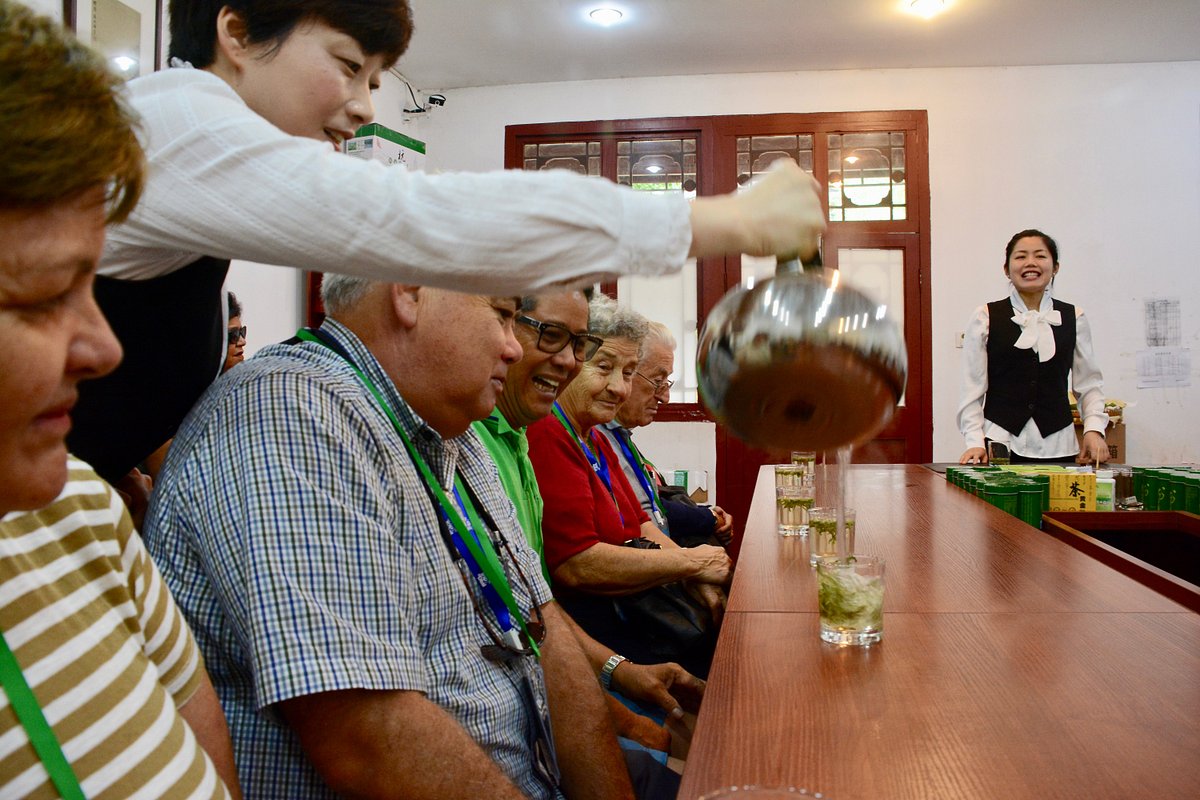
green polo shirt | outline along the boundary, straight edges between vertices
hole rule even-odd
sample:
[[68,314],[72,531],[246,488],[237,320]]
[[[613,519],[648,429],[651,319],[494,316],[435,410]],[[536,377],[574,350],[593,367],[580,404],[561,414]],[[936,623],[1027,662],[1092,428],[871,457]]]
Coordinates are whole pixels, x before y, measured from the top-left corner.
[[528,442],[524,429],[513,429],[501,412],[495,408],[489,418],[473,423],[473,428],[482,440],[497,466],[500,479],[506,493],[514,504],[519,521],[530,545],[541,556],[543,573],[548,583],[550,578],[545,561],[542,534],[543,502],[536,477],[528,455]]

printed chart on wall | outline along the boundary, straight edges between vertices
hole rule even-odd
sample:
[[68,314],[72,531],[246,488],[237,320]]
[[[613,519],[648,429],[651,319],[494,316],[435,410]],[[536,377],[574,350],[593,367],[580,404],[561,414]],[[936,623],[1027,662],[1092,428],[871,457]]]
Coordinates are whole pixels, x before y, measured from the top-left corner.
[[1144,303],[1145,342],[1147,349],[1138,351],[1136,357],[1137,389],[1185,387],[1190,386],[1191,361],[1189,349],[1182,347],[1181,303],[1179,298],[1148,298]]

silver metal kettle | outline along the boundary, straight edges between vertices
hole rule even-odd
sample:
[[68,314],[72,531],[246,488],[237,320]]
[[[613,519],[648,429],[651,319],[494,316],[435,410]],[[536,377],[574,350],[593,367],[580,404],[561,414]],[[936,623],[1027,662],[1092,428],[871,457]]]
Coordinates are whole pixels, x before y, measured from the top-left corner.
[[697,360],[699,396],[714,418],[747,444],[767,450],[830,450],[867,441],[889,422],[906,386],[907,356],[903,334],[888,309],[840,282],[838,271],[823,268],[819,255],[802,265],[797,259],[779,259],[775,276],[750,288],[736,287],[726,294],[711,311],[699,335]]

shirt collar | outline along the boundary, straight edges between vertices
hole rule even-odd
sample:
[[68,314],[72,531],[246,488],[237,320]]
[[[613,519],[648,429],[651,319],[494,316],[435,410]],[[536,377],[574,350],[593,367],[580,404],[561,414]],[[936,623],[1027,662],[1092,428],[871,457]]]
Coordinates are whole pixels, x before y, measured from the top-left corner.
[[[327,317],[322,323],[321,330],[326,333],[345,349],[355,363],[373,382],[389,405],[406,433],[428,462],[443,485],[448,485],[454,470],[459,447],[458,439],[445,439],[411,408],[401,396],[390,378],[366,345],[348,328],[336,320]],[[364,386],[364,391],[374,405],[375,399]]]
[[[1014,285],[1010,290],[1010,301],[1015,311],[1019,313],[1028,310],[1021,296]],[[1053,300],[1051,292],[1052,286],[1047,286],[1042,295],[1038,311],[1045,312],[1052,310],[1053,306]]]

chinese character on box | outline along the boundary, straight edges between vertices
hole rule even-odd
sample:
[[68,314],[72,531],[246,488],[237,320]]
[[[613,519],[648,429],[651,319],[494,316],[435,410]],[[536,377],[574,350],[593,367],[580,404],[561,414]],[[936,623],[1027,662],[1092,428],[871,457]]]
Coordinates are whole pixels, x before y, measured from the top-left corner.
[[1049,477],[1049,511],[1094,511],[1096,507],[1095,500],[1096,478],[1095,473],[1052,473]]
[[344,141],[344,151],[349,155],[369,160],[377,160],[389,165],[400,165],[410,169],[418,170],[423,169],[425,157],[425,143],[376,123],[360,127],[354,138]]

